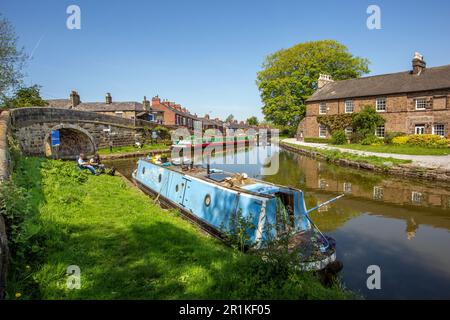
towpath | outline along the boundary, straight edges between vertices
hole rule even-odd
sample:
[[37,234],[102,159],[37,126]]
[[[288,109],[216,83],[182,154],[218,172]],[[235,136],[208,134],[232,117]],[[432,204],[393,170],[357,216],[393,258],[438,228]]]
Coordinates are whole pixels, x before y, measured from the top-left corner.
[[290,138],[288,139],[284,139],[281,141],[288,143],[295,144],[301,146],[313,147],[318,149],[331,150],[337,150],[354,154],[365,156],[374,156],[388,158],[392,158],[406,160],[411,160],[413,163],[413,165],[430,168],[438,168],[443,169],[450,170],[450,155],[444,155],[440,156],[432,155],[434,156],[418,155],[409,155],[386,153],[371,152],[358,150],[348,149],[342,147],[332,146],[326,144],[316,143],[310,143],[298,141],[294,138]]

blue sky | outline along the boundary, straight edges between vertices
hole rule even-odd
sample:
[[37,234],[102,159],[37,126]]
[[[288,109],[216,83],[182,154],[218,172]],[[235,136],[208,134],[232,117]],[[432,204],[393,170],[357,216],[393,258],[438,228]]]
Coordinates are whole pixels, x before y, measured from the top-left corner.
[[[77,89],[83,101],[102,101],[106,92],[111,92],[113,100],[142,101],[144,94],[149,98],[155,94],[180,103],[199,115],[209,112],[214,116],[225,117],[231,113],[240,120],[255,114],[261,118],[261,103],[255,81],[256,73],[260,68],[265,56],[275,51],[301,42],[324,39],[335,39],[345,44],[354,55],[365,57],[371,61],[371,75],[408,70],[415,51],[422,52],[429,67],[450,64],[450,0],[423,1],[381,1],[375,0],[323,1],[280,0],[210,1],[126,1],[2,0],[0,4],[0,12],[14,24],[21,45],[33,56],[26,69],[26,84],[40,84],[44,98],[67,98],[71,89]],[[74,3],[81,7],[81,30],[66,29],[66,7]],[[381,7],[382,30],[369,30],[366,26],[367,8],[371,3]]]

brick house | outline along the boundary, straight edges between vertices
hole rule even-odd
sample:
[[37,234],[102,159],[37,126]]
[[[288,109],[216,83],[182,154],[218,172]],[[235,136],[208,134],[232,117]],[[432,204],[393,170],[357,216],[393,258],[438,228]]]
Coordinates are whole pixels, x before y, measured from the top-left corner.
[[162,100],[157,96],[153,96],[151,103],[151,108],[157,110],[164,112],[164,124],[169,125],[183,126],[193,130],[194,128],[194,124],[201,120],[195,115],[190,113],[187,109],[182,107],[180,104],[176,104],[175,102],[171,102],[166,99]]
[[[437,134],[446,137],[450,136],[450,65],[430,68],[426,68],[426,64],[421,54],[416,53],[412,61],[412,70],[403,72],[333,82],[330,76],[321,75],[318,81],[318,89],[306,102],[306,116],[299,124],[297,132],[297,139],[301,140],[312,137],[317,138],[328,138],[332,135],[327,128],[317,122],[317,115],[332,115],[359,112],[366,105],[372,105],[386,120],[385,125],[377,128],[375,134],[380,137],[384,136],[386,132],[401,132],[409,134]],[[346,134],[351,134],[353,130],[350,126],[345,128]]]

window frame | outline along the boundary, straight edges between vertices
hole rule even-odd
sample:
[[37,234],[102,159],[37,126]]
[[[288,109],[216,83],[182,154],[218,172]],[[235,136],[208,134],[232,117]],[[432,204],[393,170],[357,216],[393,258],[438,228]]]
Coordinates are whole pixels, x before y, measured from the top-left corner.
[[[376,111],[379,112],[386,112],[387,110],[387,98],[385,97],[378,97],[376,100]],[[379,109],[379,102],[382,101],[383,101],[384,107],[384,109]]]
[[[383,126],[377,126],[375,130],[375,136],[379,138],[384,138],[385,136],[386,131],[385,129],[385,125],[381,125]],[[379,132],[380,128],[384,128],[382,129],[383,135],[379,135]]]
[[[354,111],[354,100],[346,100],[344,104],[344,109],[345,113],[353,113]],[[351,103],[351,107],[352,109],[351,111],[347,111],[347,103]]]
[[[432,134],[434,135],[438,135],[442,137],[446,136],[445,135],[445,124],[441,123],[435,123],[437,124],[433,124],[432,129]],[[436,131],[436,126],[442,126],[442,135],[440,134],[438,134],[436,133],[437,129]]]
[[[322,125],[319,125],[319,138],[326,138],[327,136],[327,130],[326,126]],[[322,131],[320,130],[325,130],[325,134],[323,137],[321,134]]]
[[[415,100],[415,110],[421,111],[426,110],[427,101],[426,98],[418,98],[416,99]],[[419,105],[419,101],[423,101],[423,108],[419,108],[418,105]]]
[[[425,134],[425,125],[423,124],[415,124],[414,130],[414,134],[419,135]],[[417,133],[417,129],[420,128],[424,129],[421,131],[424,133]]]
[[[320,115],[327,114],[327,107],[325,102],[321,102],[319,105],[319,113]],[[326,108],[325,109],[324,113],[323,111],[322,113],[322,107]]]

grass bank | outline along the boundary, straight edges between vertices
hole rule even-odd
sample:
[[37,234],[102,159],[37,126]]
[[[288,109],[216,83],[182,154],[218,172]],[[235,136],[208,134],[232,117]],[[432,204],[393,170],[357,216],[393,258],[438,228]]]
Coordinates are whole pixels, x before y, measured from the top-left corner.
[[327,161],[336,161],[341,159],[359,162],[370,164],[379,167],[383,168],[388,166],[387,164],[388,162],[390,166],[394,165],[407,164],[413,162],[410,160],[406,160],[391,158],[372,156],[363,156],[337,150],[328,150],[316,148],[308,146],[300,146],[296,144],[286,142],[282,142],[287,145],[288,145],[297,149],[301,149],[310,151],[314,151],[321,154],[325,157]]
[[[16,219],[9,218],[17,232],[13,233],[13,259],[8,288],[8,298],[19,299],[341,299],[355,297],[337,285],[331,288],[324,288],[315,276],[278,264],[263,262],[258,255],[243,254],[228,247],[201,232],[194,226],[182,219],[176,211],[163,210],[145,195],[125,183],[120,177],[94,176],[78,171],[73,163],[37,158],[22,158],[16,164],[13,179],[15,186],[9,186],[10,190],[2,191],[6,199],[4,208],[14,209]],[[68,290],[66,284],[67,278],[66,269],[69,265],[78,265],[81,270],[81,290]]]
[[426,147],[403,145],[371,145],[349,144],[340,146],[336,146],[336,147],[355,150],[384,153],[400,154],[409,155],[450,155],[450,148],[438,148]]
[[165,144],[159,143],[157,144],[147,144],[142,147],[143,148],[138,148],[133,145],[129,146],[115,147],[114,146],[112,152],[110,152],[109,148],[103,148],[98,150],[99,155],[118,154],[123,153],[142,152],[146,152],[156,150],[167,150],[170,148]]

